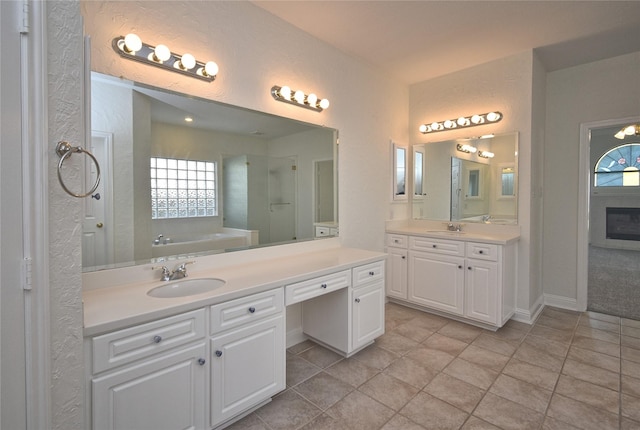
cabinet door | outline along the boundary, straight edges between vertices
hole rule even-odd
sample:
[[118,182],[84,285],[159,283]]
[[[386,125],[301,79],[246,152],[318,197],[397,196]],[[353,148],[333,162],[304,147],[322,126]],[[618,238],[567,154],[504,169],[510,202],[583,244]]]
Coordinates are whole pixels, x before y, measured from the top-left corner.
[[92,380],[93,430],[106,429],[112,430],[133,429],[137,430],[205,429],[205,386],[207,371],[206,360],[206,344],[203,342],[190,347],[117,370]]
[[466,259],[466,302],[465,315],[470,318],[496,325],[502,323],[498,319],[498,294],[500,289],[498,273],[498,264],[494,262],[490,262],[471,259]]
[[408,286],[409,300],[422,305],[459,315],[463,315],[464,307],[464,258],[417,251],[409,251],[409,271]]
[[213,427],[262,402],[285,388],[285,344],[284,317],[280,315],[267,320],[223,333],[211,338],[211,358],[212,362],[211,385],[211,426]]
[[352,351],[357,349],[373,340],[384,333],[384,283],[379,281],[371,284],[371,285],[353,290],[352,295]]
[[403,299],[407,300],[407,255],[408,253],[406,249],[393,248],[387,248],[388,258],[386,285],[386,292],[387,296]]

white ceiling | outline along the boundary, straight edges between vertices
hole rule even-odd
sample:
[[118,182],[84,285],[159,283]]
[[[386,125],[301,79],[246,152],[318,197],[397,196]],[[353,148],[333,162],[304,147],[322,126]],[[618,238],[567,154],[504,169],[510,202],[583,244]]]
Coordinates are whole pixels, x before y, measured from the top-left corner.
[[358,57],[409,84],[419,82],[535,48],[548,71],[552,71],[640,50],[640,1],[479,1],[309,1],[305,0],[289,1],[257,0],[253,3],[321,40],[352,56]]

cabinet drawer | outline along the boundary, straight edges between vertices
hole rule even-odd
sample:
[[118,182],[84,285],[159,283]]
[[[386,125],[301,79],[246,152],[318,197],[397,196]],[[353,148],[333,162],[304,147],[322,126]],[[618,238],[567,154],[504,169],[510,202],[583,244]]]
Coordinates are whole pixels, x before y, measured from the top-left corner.
[[379,261],[373,263],[353,268],[353,279],[352,284],[354,288],[356,288],[374,281],[385,279],[384,278],[385,261]]
[[351,271],[347,270],[332,274],[289,285],[285,287],[285,302],[286,306],[296,303],[325,294],[325,293],[341,289],[349,286],[351,279]]
[[410,249],[415,250],[432,252],[440,254],[459,256],[465,256],[465,242],[459,241],[445,240],[411,236],[409,239],[409,245]]
[[205,326],[205,309],[200,309],[195,311],[128,328],[92,338],[93,374],[106,370],[191,342],[204,337],[206,333]]
[[390,247],[403,248],[407,249],[408,243],[407,236],[403,235],[391,234],[387,234],[386,237],[386,246]]
[[493,244],[477,243],[470,242],[466,244],[466,254],[468,258],[480,259],[490,261],[498,261],[498,245]]
[[276,289],[211,306],[211,333],[217,333],[229,329],[273,315],[282,312],[284,308],[283,293],[283,288]]

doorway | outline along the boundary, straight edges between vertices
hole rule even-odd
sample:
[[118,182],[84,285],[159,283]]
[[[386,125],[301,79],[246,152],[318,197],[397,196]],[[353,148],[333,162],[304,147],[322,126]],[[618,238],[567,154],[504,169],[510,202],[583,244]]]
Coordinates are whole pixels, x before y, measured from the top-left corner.
[[640,121],[638,117],[585,123],[581,125],[580,156],[580,178],[579,189],[577,306],[577,310],[588,310],[640,320],[640,289],[637,281],[640,277],[640,269],[636,269],[640,251],[640,241],[617,240],[606,234],[606,219],[607,207],[640,207],[640,189],[623,189],[626,187],[594,187],[594,168],[600,159],[608,150],[626,142],[613,138],[614,133],[625,125]]

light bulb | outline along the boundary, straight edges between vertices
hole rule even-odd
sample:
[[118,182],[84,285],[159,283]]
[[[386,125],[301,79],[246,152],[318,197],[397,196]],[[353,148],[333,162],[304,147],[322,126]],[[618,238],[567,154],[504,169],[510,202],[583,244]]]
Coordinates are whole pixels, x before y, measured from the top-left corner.
[[426,124],[422,124],[421,126],[420,124],[419,131],[422,133],[426,133],[428,130],[428,126]]
[[439,130],[440,128],[440,124],[437,122],[433,122],[431,125],[431,129],[435,131]]
[[471,122],[475,124],[480,124],[482,122],[482,118],[481,116],[476,114],[471,117]]
[[142,42],[139,36],[135,34],[131,33],[124,36],[124,46],[123,48],[125,52],[130,53],[134,53],[138,51],[142,48]]
[[280,88],[279,93],[281,97],[287,100],[290,100],[291,98],[291,91],[290,87],[286,86],[284,86]]
[[296,92],[295,90],[294,97],[295,101],[301,104],[303,104],[305,99],[305,95],[303,91],[299,90],[297,90]]
[[155,47],[154,52],[155,61],[161,62],[165,62],[171,58],[171,53],[168,47],[165,45],[160,44]]
[[448,129],[455,128],[456,124],[454,121],[450,120],[446,120],[443,125],[444,125],[444,127]]
[[306,100],[307,102],[310,106],[315,108],[318,100],[317,96],[315,94],[311,93],[312,94],[307,95]]
[[501,117],[499,113],[495,112],[489,112],[486,116],[486,117],[488,121],[493,122],[498,121]]
[[624,128],[624,134],[630,136],[635,134],[635,126],[633,125],[631,125]]
[[204,70],[204,74],[208,76],[212,76],[213,77],[217,75],[219,71],[219,67],[218,66],[215,62],[211,61],[210,61],[205,64]]
[[613,136],[618,139],[624,139],[626,135],[624,130],[620,130]]
[[193,118],[188,116],[184,118],[185,122],[189,122],[187,123],[193,122]]
[[320,102],[320,108],[325,109],[327,109],[329,107],[330,103],[328,99],[322,99]]
[[457,124],[460,126],[465,126],[469,125],[469,119],[465,117],[462,116],[457,119]]
[[189,70],[196,66],[196,61],[193,55],[186,53],[184,54],[183,54],[179,62],[179,67],[185,70]]

